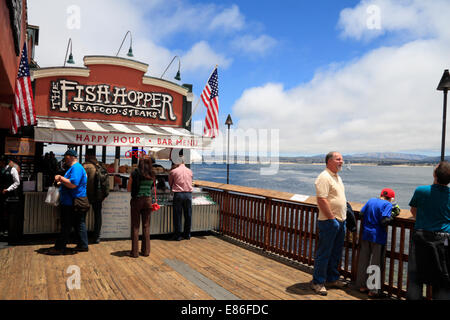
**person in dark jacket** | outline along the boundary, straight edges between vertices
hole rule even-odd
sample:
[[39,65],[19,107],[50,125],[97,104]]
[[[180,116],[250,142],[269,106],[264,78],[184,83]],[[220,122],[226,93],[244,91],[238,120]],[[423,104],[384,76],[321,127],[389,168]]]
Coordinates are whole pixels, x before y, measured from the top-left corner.
[[85,163],[82,164],[87,174],[87,196],[92,208],[94,215],[94,223],[93,242],[97,244],[100,243],[100,238],[102,223],[102,205],[104,198],[99,191],[99,183],[96,179],[97,170],[101,170],[100,166],[106,169],[103,163],[101,163],[97,160],[95,150],[91,148],[86,150],[85,159]]
[[0,227],[1,235],[10,236],[8,233],[10,221],[9,216],[12,214],[17,213],[19,202],[19,193],[20,179],[19,174],[16,168],[12,159],[8,159],[5,155],[0,158],[0,168],[1,172],[0,177],[0,204],[1,208]]
[[128,182],[127,190],[131,193],[131,235],[132,247],[130,256],[136,259],[139,255],[139,245],[138,247],[140,222],[142,218],[142,232],[141,255],[145,256],[149,256],[150,252],[150,215],[152,211],[152,188],[154,184],[155,177],[152,171],[152,161],[148,156],[143,158],[139,159],[138,168],[133,171]]
[[414,229],[411,238],[412,239],[410,247],[408,263],[408,280],[407,299],[412,300],[418,300],[422,299],[423,293],[423,284],[427,284],[432,286],[432,298],[437,299],[450,300],[450,210],[450,190],[448,186],[450,182],[450,163],[446,161],[441,161],[435,168],[433,174],[434,181],[432,185],[417,187],[409,204],[411,213],[416,219]]

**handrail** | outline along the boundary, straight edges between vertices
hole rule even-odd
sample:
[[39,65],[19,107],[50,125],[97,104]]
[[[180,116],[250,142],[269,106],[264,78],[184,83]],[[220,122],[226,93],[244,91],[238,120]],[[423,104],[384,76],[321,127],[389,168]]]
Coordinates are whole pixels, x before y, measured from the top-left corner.
[[[208,191],[213,199],[218,203],[220,215],[219,222],[219,232],[267,251],[310,266],[314,266],[314,255],[317,248],[318,238],[316,223],[318,212],[316,197],[311,196],[301,202],[292,199],[294,194],[286,192],[240,186],[204,181],[194,181],[194,185]],[[407,274],[407,266],[410,236],[413,229],[415,220],[409,211],[403,209],[400,214],[391,224],[388,228],[388,243],[385,257],[381,272],[382,288],[389,296],[400,298],[406,297]],[[359,244],[362,234],[359,215],[357,215],[357,232],[347,232],[344,244],[344,251],[339,271],[345,278],[355,281],[358,268]],[[359,212],[363,204],[350,202],[355,212]],[[430,298],[431,290],[427,288],[425,297]]]

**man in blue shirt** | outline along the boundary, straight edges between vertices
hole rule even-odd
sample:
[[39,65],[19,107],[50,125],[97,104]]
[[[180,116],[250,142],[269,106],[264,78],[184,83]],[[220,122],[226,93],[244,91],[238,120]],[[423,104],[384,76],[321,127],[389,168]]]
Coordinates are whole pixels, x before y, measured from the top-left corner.
[[449,247],[450,233],[450,190],[448,186],[450,182],[450,163],[446,161],[442,161],[435,168],[433,173],[434,181],[432,185],[428,186],[420,186],[416,189],[410,202],[411,212],[416,219],[410,248],[408,266],[408,283],[407,298],[412,300],[421,299],[423,294],[423,285],[424,283],[432,286],[432,293],[433,299],[450,299],[450,251]]
[[64,155],[64,163],[68,169],[64,176],[58,175],[55,176],[55,181],[60,187],[60,201],[61,223],[61,233],[52,251],[48,252],[51,254],[62,254],[71,253],[66,248],[69,238],[72,226],[74,227],[77,232],[79,238],[77,247],[74,249],[77,251],[88,251],[88,242],[86,224],[86,216],[87,210],[79,210],[74,204],[75,199],[79,198],[87,200],[86,188],[87,182],[87,175],[85,170],[82,165],[78,162],[76,150],[68,149]]
[[[356,284],[359,288],[360,292],[367,292],[370,297],[378,297],[380,293],[379,291],[380,287],[367,288],[367,270],[369,266],[377,266],[381,274],[381,270],[384,263],[385,247],[387,239],[387,234],[386,229],[387,223],[391,220],[392,206],[392,202],[395,197],[395,192],[391,189],[385,188],[381,191],[380,198],[372,198],[365,204],[361,210],[361,214],[363,214],[362,223],[362,239],[360,247]],[[381,284],[381,279],[377,282]]]

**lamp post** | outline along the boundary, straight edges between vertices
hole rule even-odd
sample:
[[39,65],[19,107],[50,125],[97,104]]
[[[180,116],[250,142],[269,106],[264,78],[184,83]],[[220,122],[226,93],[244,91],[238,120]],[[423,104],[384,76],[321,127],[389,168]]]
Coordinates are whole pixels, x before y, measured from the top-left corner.
[[130,46],[129,50],[127,54],[127,56],[132,57],[133,57],[132,44],[132,36],[130,31],[126,31],[128,32],[126,33],[120,46],[118,52],[117,50],[116,57],[117,57],[123,44],[125,40],[127,35],[129,34],[130,36]]
[[445,142],[446,124],[447,102],[447,95],[448,91],[450,88],[450,76],[449,71],[450,70],[446,69],[445,70],[437,88],[437,90],[442,91],[443,91],[444,96],[443,105],[443,120],[442,131],[441,152],[441,161],[444,161],[445,157]]
[[[72,41],[70,37],[68,43],[66,51],[66,53],[64,61],[64,68],[66,64],[66,62],[70,64],[74,64],[75,63],[73,58],[72,51]],[[70,52],[69,57],[67,60],[67,55],[69,47],[70,45]]]
[[227,118],[225,123],[228,127],[228,136],[227,153],[227,184],[229,184],[229,154],[230,136],[230,127],[233,123],[230,114],[229,114]]
[[181,64],[181,60],[180,60],[179,56],[174,56],[174,57],[167,67],[166,68],[162,75],[161,75],[160,79],[162,79],[168,69],[175,59],[176,58],[178,58],[178,70],[176,76],[173,78],[179,81],[181,80],[180,69]]

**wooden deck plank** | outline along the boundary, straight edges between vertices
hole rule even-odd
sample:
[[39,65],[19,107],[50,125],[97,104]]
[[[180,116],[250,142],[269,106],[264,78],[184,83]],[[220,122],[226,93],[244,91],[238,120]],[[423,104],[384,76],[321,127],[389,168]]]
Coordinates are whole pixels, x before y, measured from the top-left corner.
[[[262,288],[262,284],[260,280],[266,280],[262,277],[255,279],[254,275],[260,272],[255,273],[255,266],[258,270],[258,263],[253,260],[253,256],[241,255],[237,261],[233,256],[234,254],[233,250],[227,250],[221,251],[219,255],[214,255],[216,251],[215,247],[219,244],[214,242],[207,247],[204,252],[214,258],[214,264],[207,268],[212,277],[216,278],[218,282],[222,283],[224,287],[227,287],[227,283],[231,283],[234,287],[228,286],[230,290],[236,290],[244,293],[242,297],[244,299],[251,299],[250,296],[256,294],[256,296],[251,297],[256,299],[261,298],[261,294],[265,292],[264,299],[275,299],[278,297],[271,292],[270,288]],[[251,266],[248,273],[245,269],[246,265]],[[205,251],[210,249],[210,252]],[[271,278],[269,277],[269,282]]]
[[[224,288],[242,293],[242,299],[278,299],[283,298],[292,300],[293,296],[284,294],[282,291],[277,295],[273,293],[274,286],[270,285],[274,280],[272,274],[264,275],[259,271],[255,273],[255,267],[262,270],[264,267],[254,259],[255,257],[261,259],[261,261],[270,260],[266,258],[253,253],[241,255],[237,261],[233,258],[234,250],[227,250],[221,251],[219,255],[214,255],[217,250],[215,248],[220,244],[215,242],[209,245],[203,252],[214,258],[214,264],[207,268],[208,274],[211,278],[221,283]],[[250,266],[247,271],[245,266]],[[212,252],[207,252],[208,248]],[[232,287],[228,284],[232,283]],[[269,282],[266,285],[265,281]]]
[[[257,254],[247,251],[249,252],[242,252],[238,263],[234,265],[234,270],[235,281],[245,281],[246,285],[243,287],[239,288],[239,292],[256,293],[260,296],[260,300],[263,293],[263,299],[276,299],[281,297],[286,298],[293,298],[284,294],[280,291],[279,295],[274,294],[274,289],[280,289],[274,287],[279,287],[281,283],[274,276],[279,272],[284,272],[283,270],[274,272],[274,274],[264,272],[266,267],[260,262],[267,260],[270,262],[270,260]],[[218,259],[223,259],[224,263],[227,261],[233,261],[233,252],[223,254],[225,256]],[[226,269],[225,265],[221,265],[221,269]],[[245,299],[251,299],[248,295]]]
[[[14,247],[0,250],[0,299],[20,299],[38,300],[42,299],[77,300],[123,300],[127,299],[178,300],[214,299],[207,288],[191,277],[196,274],[214,289],[214,283],[238,298],[259,300],[302,299],[318,300],[323,299],[348,300],[362,298],[356,293],[351,293],[341,290],[330,290],[327,297],[316,296],[309,288],[310,274],[214,236],[193,237],[190,241],[170,241],[159,239],[151,239],[151,253],[149,257],[132,258],[127,255],[131,247],[130,240],[104,241],[96,245],[91,245],[89,251],[65,256],[50,256],[39,253],[39,249],[48,248],[49,245],[33,244]],[[80,266],[81,288],[70,290],[65,282],[72,275],[67,272],[67,268],[72,265]],[[166,262],[170,260],[178,261],[183,268],[178,269]]]
[[[200,260],[208,263],[208,265],[200,270],[203,274],[219,284],[227,290],[231,292],[240,288],[245,288],[243,289],[254,287],[255,285],[236,275],[236,261],[233,259],[223,259],[224,256],[231,253],[230,248],[222,248],[219,250],[216,242],[209,241],[202,245],[202,251],[197,253],[196,258],[189,260],[192,262]],[[207,240],[213,240],[212,238]]]

